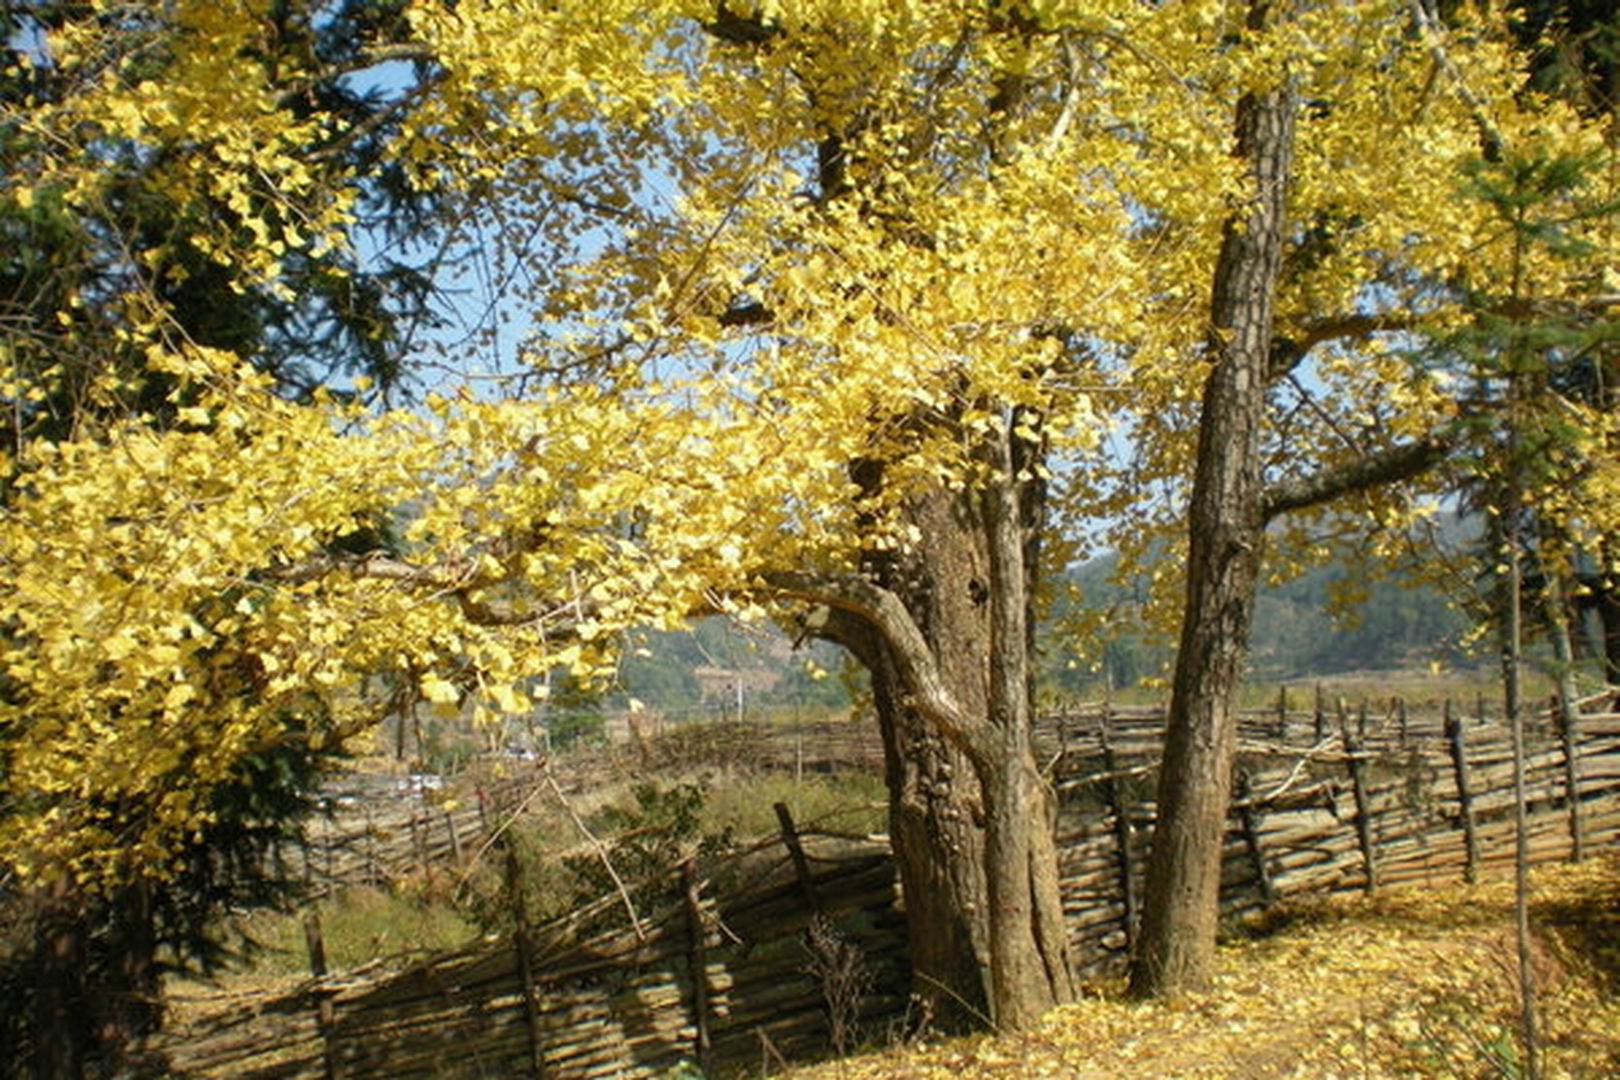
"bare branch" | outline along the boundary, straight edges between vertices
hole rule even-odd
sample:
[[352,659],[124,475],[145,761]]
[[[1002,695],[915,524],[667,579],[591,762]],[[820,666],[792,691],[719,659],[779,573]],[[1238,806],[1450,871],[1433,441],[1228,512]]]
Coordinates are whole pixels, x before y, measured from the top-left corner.
[[1473,92],[1446,50],[1441,28],[1425,6],[1424,0],[1407,0],[1407,7],[1436,66],[1446,74],[1469,111],[1479,135],[1482,155],[1487,162],[1500,160],[1503,147],[1502,135],[1491,118],[1483,101]]
[[376,111],[355,125],[343,131],[330,143],[317,149],[311,156],[312,160],[323,161],[335,158],[402,115],[424,97],[442,77],[442,73],[434,73],[390,103]]
[[400,61],[426,62],[435,59],[435,53],[426,42],[401,42],[376,46],[347,59],[319,68],[292,83],[282,93],[277,101],[277,107],[287,107],[320,84],[350,74],[367,70],[385,63]]
[[1418,316],[1410,311],[1392,314],[1350,314],[1316,320],[1306,324],[1293,336],[1278,336],[1273,342],[1266,373],[1268,382],[1273,382],[1292,372],[1315,347],[1329,341],[1365,338],[1377,333],[1392,332],[1413,329],[1418,323]]
[[549,759],[545,767],[545,779],[548,786],[577,829],[593,848],[614,884],[626,910],[638,940],[646,941],[646,934],[629,891],[614,865],[608,849],[592,832],[567,798],[555,778]]
[[263,579],[289,585],[305,584],[339,573],[347,573],[352,577],[395,582],[432,591],[456,602],[469,622],[485,626],[517,626],[543,623],[554,618],[559,612],[569,612],[573,617],[570,622],[550,632],[567,638],[583,619],[584,610],[576,599],[518,607],[495,605],[471,595],[477,590],[495,584],[452,565],[423,566],[381,553],[361,555],[322,553],[299,562],[266,570],[260,575]]
[[1234,800],[1232,804],[1233,808],[1248,806],[1263,806],[1276,800],[1289,791],[1304,776],[1307,766],[1337,744],[1337,736],[1328,736],[1302,752],[1290,771],[1284,778],[1265,793],[1252,795],[1246,799]]
[[1324,469],[1311,476],[1272,484],[1262,497],[1262,520],[1268,522],[1281,514],[1322,504],[1343,496],[1418,475],[1441,461],[1455,445],[1455,437],[1436,435],[1414,442],[1400,445]]

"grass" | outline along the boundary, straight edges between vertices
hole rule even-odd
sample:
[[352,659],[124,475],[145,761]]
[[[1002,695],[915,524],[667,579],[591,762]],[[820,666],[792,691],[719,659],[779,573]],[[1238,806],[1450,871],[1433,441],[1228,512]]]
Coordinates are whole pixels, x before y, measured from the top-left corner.
[[777,833],[779,826],[773,807],[776,802],[787,803],[797,826],[805,830],[816,828],[845,833],[869,833],[886,831],[888,793],[882,777],[856,772],[830,774],[806,774],[801,780],[784,773],[764,773],[753,776],[721,774],[711,777],[702,816],[706,830],[718,833],[729,827],[736,837],[751,837]]
[[[317,904],[329,970],[343,971],[415,952],[452,949],[496,928],[505,914],[499,861],[488,861],[459,891],[460,872],[401,882],[394,889],[359,887],[343,890]],[[778,801],[787,803],[799,827],[866,834],[886,829],[886,791],[881,778],[856,773],[807,775],[797,780],[790,774],[711,770],[684,776],[658,776],[658,787],[667,790],[682,782],[705,790],[696,814],[698,835],[730,835],[739,840],[774,834],[780,829],[772,806]],[[522,847],[532,917],[542,920],[572,911],[581,887],[574,871],[562,863],[563,854],[580,855],[587,843],[566,811],[552,799],[536,800],[516,832]],[[309,965],[302,913],[263,911],[234,919],[233,933],[258,944],[226,980],[308,975]],[[598,788],[570,802],[600,839],[611,840],[611,812],[635,809],[629,781]]]
[[[1118,983],[1087,986],[1079,1003],[1053,1011],[1036,1031],[1018,1036],[980,1036],[877,1052],[791,1073],[792,1080],[1011,1080],[1113,1078],[1462,1078],[1515,1076],[1517,1009],[1510,884],[1493,881],[1481,886],[1395,889],[1375,898],[1334,897],[1293,904],[1246,926],[1220,949],[1219,973],[1214,990],[1170,1004],[1128,1001]],[[1534,876],[1535,965],[1545,1044],[1542,1074],[1550,1080],[1620,1076],[1620,857],[1544,868]]]
[[[478,936],[478,929],[451,906],[427,897],[367,887],[346,889],[314,905],[320,919],[328,969],[341,972],[377,961],[433,950],[453,949]],[[259,975],[308,974],[310,969],[304,930],[304,913],[259,912],[238,921],[240,931],[261,945],[246,969]]]

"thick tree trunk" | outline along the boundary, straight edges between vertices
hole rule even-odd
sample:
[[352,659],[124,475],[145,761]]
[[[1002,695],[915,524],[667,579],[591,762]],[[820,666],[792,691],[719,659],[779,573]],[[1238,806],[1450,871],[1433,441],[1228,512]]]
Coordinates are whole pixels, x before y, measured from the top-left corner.
[[985,979],[990,964],[985,867],[985,835],[982,802],[971,766],[924,718],[906,704],[907,695],[891,661],[885,657],[872,666],[874,702],[883,736],[889,797],[890,835],[905,901],[914,995],[921,1008],[920,1021],[950,1032],[982,1027],[990,1016],[989,989]]
[[104,985],[98,986],[91,1004],[96,1047],[103,1059],[118,1066],[128,1065],[128,1056],[141,1038],[154,1029],[159,1016],[152,883],[144,878],[119,889],[110,912],[112,926],[109,941],[111,955]]
[[872,673],[875,704],[884,739],[891,817],[890,829],[906,905],[915,993],[932,1024],[951,1031],[993,1024],[1005,1031],[1026,1026],[1052,1006],[1073,997],[1053,840],[1054,800],[1036,765],[1030,741],[1032,707],[1028,669],[1029,583],[1017,490],[1010,482],[991,498],[941,491],[915,501],[907,514],[923,538],[910,554],[872,558],[867,575],[899,599],[923,638],[945,690],[966,716],[994,731],[997,742],[989,761],[974,762],[911,703],[915,692],[891,643],[860,619],[840,618],[829,624],[828,635],[850,647]]
[[1281,258],[1287,177],[1290,169],[1295,107],[1295,92],[1286,88],[1246,97],[1238,107],[1238,152],[1246,161],[1256,192],[1245,216],[1228,222],[1215,273],[1210,348],[1215,361],[1204,388],[1190,520],[1187,601],[1175,672],[1139,944],[1130,979],[1136,995],[1170,995],[1207,988],[1212,977],[1221,863],[1236,738],[1232,701],[1250,628],[1264,524],[1261,494],[1261,427],[1264,413],[1266,363],[1271,348],[1273,295]]
[[41,901],[35,929],[35,982],[32,1074],[35,1080],[79,1080],[84,1074],[88,1029],[84,1019],[84,996],[81,976],[85,959],[84,927],[78,906],[73,901],[68,885],[57,885]]

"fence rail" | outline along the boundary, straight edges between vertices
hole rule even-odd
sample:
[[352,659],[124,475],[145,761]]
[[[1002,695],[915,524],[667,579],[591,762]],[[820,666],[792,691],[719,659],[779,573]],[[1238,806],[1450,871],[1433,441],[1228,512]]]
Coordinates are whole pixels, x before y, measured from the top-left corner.
[[[398,974],[323,976],[292,992],[252,997],[158,1039],[176,1074],[201,1077],[530,1076],[564,1078],[656,1076],[690,1060],[715,1077],[748,1071],[829,1046],[828,988],[807,975],[806,928],[818,914],[863,951],[872,979],[859,1004],[868,1031],[902,1022],[907,1005],[904,921],[887,843],[796,831],[785,814],[783,833],[702,868],[670,867],[662,892],[669,900],[642,926],[571,942],[564,926],[520,928],[514,939],[429,958]],[[1226,843],[1221,903],[1235,913],[1311,891],[1380,888],[1415,881],[1443,884],[1505,868],[1512,860],[1512,778],[1508,734],[1499,721],[1449,710],[1352,709],[1318,700],[1308,708],[1245,713],[1240,726],[1239,778]],[[1043,717],[1036,739],[1063,799],[1058,836],[1063,899],[1079,973],[1093,977],[1118,972],[1128,959],[1154,809],[1151,796],[1163,729],[1163,710],[1088,706]],[[1541,862],[1612,844],[1620,831],[1620,714],[1585,715],[1567,732],[1547,714],[1529,724],[1527,786],[1532,857]],[[478,836],[476,816],[461,819],[467,838]],[[732,736],[709,734],[720,747]]]

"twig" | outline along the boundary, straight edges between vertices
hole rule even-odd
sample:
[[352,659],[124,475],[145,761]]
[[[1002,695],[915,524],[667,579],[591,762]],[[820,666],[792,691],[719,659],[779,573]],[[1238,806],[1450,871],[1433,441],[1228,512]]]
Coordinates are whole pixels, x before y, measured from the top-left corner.
[[646,935],[630,894],[622,879],[618,873],[605,846],[591,831],[573,807],[556,781],[548,760],[544,773],[547,784],[578,830],[593,847],[619,893],[638,941],[646,942]]
[[1243,805],[1258,805],[1277,799],[1294,785],[1303,774],[1305,767],[1314,759],[1318,752],[1324,750],[1335,740],[1331,737],[1326,737],[1303,753],[1286,777],[1270,791],[1243,801]]
[[1486,161],[1494,161],[1500,158],[1503,148],[1503,138],[1482,101],[1469,86],[1447,51],[1440,27],[1426,8],[1423,0],[1407,0],[1407,6],[1433,61],[1454,85],[1459,96],[1467,108],[1480,136],[1482,155]]
[[455,894],[457,898],[470,879],[472,873],[484,855],[497,843],[501,840],[504,834],[527,809],[540,793],[541,789],[537,787],[530,790],[510,813],[485,838],[471,858],[456,887]]
[[924,972],[920,971],[913,971],[913,978],[929,983],[935,988],[942,991],[959,1005],[963,1009],[985,1025],[986,1029],[993,1034],[999,1035],[1001,1031],[992,1019],[963,998],[951,988]]

